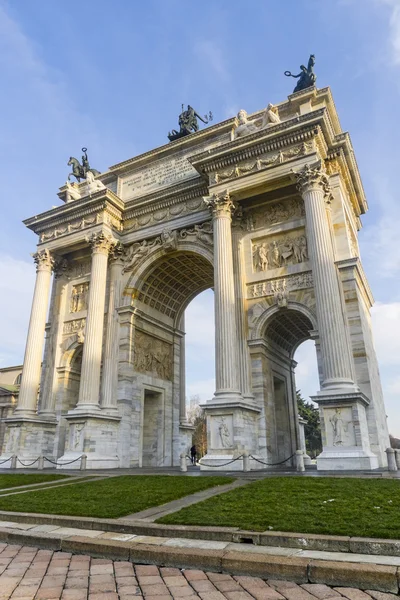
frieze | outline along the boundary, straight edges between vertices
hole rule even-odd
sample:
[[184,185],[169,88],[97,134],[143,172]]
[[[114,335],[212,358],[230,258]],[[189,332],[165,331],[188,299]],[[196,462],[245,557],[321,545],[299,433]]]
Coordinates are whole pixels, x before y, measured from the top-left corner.
[[139,372],[144,373],[148,373],[165,380],[172,380],[173,374],[173,349],[172,345],[146,333],[136,330],[135,337],[134,369]]
[[281,150],[277,152],[264,155],[251,162],[236,164],[230,169],[213,173],[210,176],[210,184],[216,184],[233,179],[252,172],[256,172],[268,167],[274,166],[280,164],[297,156],[303,156],[315,150],[315,145],[312,140],[311,142],[304,142],[301,144],[287,150]]
[[67,277],[70,279],[76,279],[82,277],[88,276],[91,271],[91,259],[73,263],[68,265],[66,272]]
[[277,202],[249,211],[245,212],[245,216],[247,229],[249,231],[273,225],[293,219],[299,219],[305,217],[305,210],[303,200],[299,198],[293,198],[281,202]]
[[45,231],[40,234],[40,242],[42,243],[49,240],[58,238],[65,235],[76,231],[83,230],[94,225],[100,224],[102,223],[107,224],[112,228],[118,231],[122,229],[121,221],[109,214],[105,213],[98,213],[90,217],[83,217],[77,220],[72,221],[64,226],[59,226]]
[[311,288],[313,287],[313,279],[311,271],[299,274],[291,275],[286,277],[254,284],[247,285],[247,295],[248,299],[263,297],[272,296],[278,301],[279,292],[283,292],[285,296],[291,291],[302,289]]
[[261,272],[277,268],[291,264],[296,264],[308,261],[307,240],[303,232],[301,235],[271,238],[267,238],[268,241],[252,243],[253,269],[257,272]]
[[149,211],[134,216],[128,219],[124,223],[124,232],[139,230],[142,227],[150,226],[168,220],[175,218],[200,209],[203,205],[203,201],[202,197],[196,197],[196,198],[176,203],[169,206],[155,208],[151,211]]
[[86,321],[85,317],[81,319],[73,319],[75,320],[65,322],[63,328],[63,334],[65,335],[69,335],[84,330],[86,322]]

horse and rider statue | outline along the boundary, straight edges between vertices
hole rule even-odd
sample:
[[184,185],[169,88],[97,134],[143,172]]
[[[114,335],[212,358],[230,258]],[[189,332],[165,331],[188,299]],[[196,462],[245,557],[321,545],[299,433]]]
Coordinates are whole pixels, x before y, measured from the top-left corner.
[[67,165],[72,167],[72,172],[68,176],[68,182],[73,175],[80,184],[81,179],[86,179],[89,172],[96,176],[100,174],[98,170],[91,168],[89,162],[87,152],[87,148],[83,147],[82,150],[83,154],[82,159],[82,164],[80,164],[79,160],[74,157],[70,157]]

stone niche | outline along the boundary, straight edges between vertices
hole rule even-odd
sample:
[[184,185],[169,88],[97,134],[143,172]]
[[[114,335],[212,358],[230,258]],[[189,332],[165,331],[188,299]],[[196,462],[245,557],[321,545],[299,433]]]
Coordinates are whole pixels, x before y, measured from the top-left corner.
[[134,359],[134,369],[138,372],[151,375],[160,379],[172,381],[173,377],[173,348],[171,344],[156,337],[142,331],[136,330],[134,346],[135,350]]
[[263,272],[305,262],[309,259],[308,254],[307,241],[304,228],[300,228],[288,233],[283,233],[275,234],[251,240],[253,263],[253,273]]

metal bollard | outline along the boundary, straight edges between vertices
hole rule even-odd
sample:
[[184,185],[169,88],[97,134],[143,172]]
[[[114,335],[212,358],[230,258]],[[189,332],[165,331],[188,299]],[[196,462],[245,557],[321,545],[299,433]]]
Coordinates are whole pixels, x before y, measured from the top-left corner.
[[395,449],[395,457],[397,468],[400,469],[400,449]]
[[303,472],[305,471],[304,460],[304,454],[302,450],[297,450],[295,455],[296,469],[297,472]]
[[397,471],[397,467],[395,455],[395,450],[392,448],[387,448],[386,450],[388,465],[388,470],[392,472],[396,472]]
[[186,453],[182,453],[180,456],[180,471],[185,472],[187,472],[187,466],[186,457]]
[[87,456],[86,454],[82,454],[81,458],[80,469],[81,470],[83,471],[86,470],[87,462]]
[[44,468],[44,456],[42,455],[39,456],[38,465],[38,470],[43,470]]
[[13,454],[11,458],[11,469],[16,469],[17,467],[17,455]]
[[245,472],[249,472],[250,470],[250,461],[249,454],[247,450],[244,450],[243,453],[243,471]]

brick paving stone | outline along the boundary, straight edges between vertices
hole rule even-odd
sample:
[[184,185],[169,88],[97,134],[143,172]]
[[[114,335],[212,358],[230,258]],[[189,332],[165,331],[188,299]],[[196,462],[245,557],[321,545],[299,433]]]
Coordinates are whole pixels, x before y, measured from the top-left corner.
[[178,576],[182,575],[182,574],[181,570],[177,568],[166,567],[162,567],[159,569],[162,577],[167,577]]
[[299,588],[299,586],[295,583],[290,581],[276,580],[271,579],[267,580],[267,584],[276,589],[295,588]]
[[235,591],[231,592],[227,592],[223,595],[229,600],[253,600],[251,595],[245,591],[244,590],[239,592]]
[[231,579],[231,575],[218,573],[208,572],[207,571],[207,576],[210,580],[211,581],[216,581],[229,580]]
[[187,586],[189,585],[186,579],[183,575],[179,574],[181,575],[176,576],[172,576],[164,577],[164,581],[168,587],[172,587]]
[[130,597],[134,596],[138,596],[142,597],[141,591],[139,587],[137,586],[128,586],[118,590],[119,595],[121,598],[124,597],[130,596]]
[[253,587],[255,588],[248,587],[247,590],[255,600],[285,600],[284,596],[276,590],[270,587],[263,588],[259,587]]
[[327,600],[331,598],[340,598],[341,596],[338,592],[327,586],[323,584],[302,584],[301,587],[320,600]]
[[286,588],[283,590],[281,589],[280,591],[284,596],[287,600],[315,600],[315,596],[311,594],[307,591],[298,586],[297,588]]
[[211,581],[207,580],[195,580],[190,582],[192,587],[199,593],[212,592],[218,592],[217,588],[214,585]]
[[199,592],[199,595],[202,600],[226,600],[226,598],[221,592],[215,591],[217,592]]
[[43,588],[45,589],[40,588],[37,592],[36,597],[35,595],[35,600],[53,600],[57,599],[57,600],[61,597],[62,591],[62,587],[59,587],[55,588]]
[[118,589],[122,589],[126,587],[130,587],[134,586],[138,587],[138,582],[136,578],[132,576],[133,577],[121,577],[117,576],[116,578]]
[[142,592],[145,597],[151,596],[162,595],[162,594],[167,595],[169,594],[169,590],[165,584],[158,584],[154,585],[147,585],[141,586]]
[[243,591],[243,587],[238,584],[235,580],[231,579],[230,581],[228,580],[218,581],[214,582],[215,587],[221,592],[226,593],[224,592]]
[[35,586],[24,586],[22,587],[18,586],[14,591],[12,594],[11,598],[31,597],[34,598],[35,595],[39,587],[39,585]]
[[[163,595],[151,596],[147,597],[147,600],[171,600],[172,598],[173,597],[168,594],[168,595]],[[132,596],[133,600],[138,600],[133,597]],[[142,596],[141,596],[142,598],[144,597]]]
[[140,585],[150,585],[163,584],[163,581],[160,575],[138,575],[137,579],[138,579]]
[[45,589],[46,588],[54,588],[61,587],[63,586],[65,582],[66,576],[58,576],[46,575],[43,579],[41,584],[41,588]]
[[207,576],[203,571],[191,569],[187,569],[189,570],[184,570],[183,573],[185,577],[188,581],[193,582],[191,581],[207,580]]
[[91,583],[90,581],[89,587],[89,591],[91,594],[98,593],[109,593],[116,592],[116,586],[114,581],[112,581],[105,583],[106,582],[100,583]]
[[136,575],[144,575],[142,576],[149,575],[159,575],[159,571],[157,567],[152,565],[139,565],[135,566]]
[[184,587],[181,586],[175,587],[170,586],[169,591],[173,598],[182,598],[197,597],[197,595],[193,589],[188,585]]
[[68,577],[65,583],[65,589],[83,589],[88,587],[88,577]]
[[89,600],[119,600],[118,598],[118,594],[114,593],[93,593],[95,594],[90,593],[89,596]]
[[341,594],[341,595],[349,600],[371,600],[371,596],[363,592],[363,591],[352,588],[339,587],[335,587],[334,589]]
[[62,593],[61,600],[87,600],[87,589],[65,589]]
[[105,564],[101,565],[97,564],[98,565],[92,565],[90,568],[90,574],[93,575],[101,575],[108,574],[112,575],[114,572],[112,563],[110,564]]

